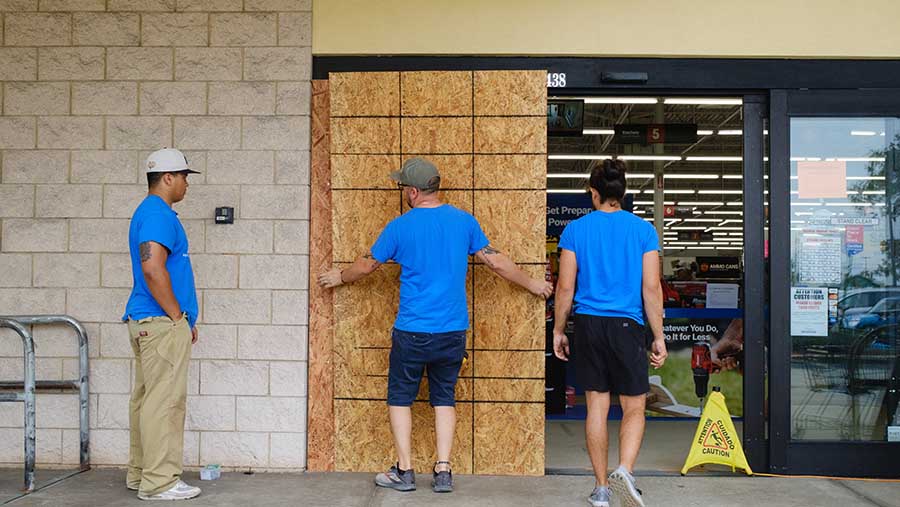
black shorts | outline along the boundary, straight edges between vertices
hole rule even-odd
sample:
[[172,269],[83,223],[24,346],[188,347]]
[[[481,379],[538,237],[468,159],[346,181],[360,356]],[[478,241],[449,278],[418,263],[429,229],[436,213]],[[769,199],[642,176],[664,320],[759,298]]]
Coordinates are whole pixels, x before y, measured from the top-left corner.
[[603,317],[581,314],[576,314],[574,318],[575,334],[571,349],[572,361],[575,367],[577,380],[586,391],[608,392],[629,396],[643,395],[649,392],[648,371],[649,364],[646,345],[646,332],[644,326],[629,318]]

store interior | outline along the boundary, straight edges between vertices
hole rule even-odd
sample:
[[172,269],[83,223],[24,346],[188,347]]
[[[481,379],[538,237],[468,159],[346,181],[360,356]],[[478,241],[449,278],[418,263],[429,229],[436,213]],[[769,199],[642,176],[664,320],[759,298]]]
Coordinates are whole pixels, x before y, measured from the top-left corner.
[[[566,223],[592,210],[585,186],[592,167],[605,157],[626,160],[628,191],[624,207],[656,226],[661,239],[665,317],[664,326],[670,357],[661,370],[651,370],[645,438],[636,469],[644,473],[676,473],[685,461],[705,397],[714,389],[722,390],[739,435],[743,408],[742,263],[743,249],[742,102],[740,97],[680,97],[660,96],[550,96],[548,100],[547,229],[547,254],[553,277],[557,273],[557,240]],[[547,305],[546,410],[546,466],[548,473],[590,474],[590,463],[584,438],[585,398],[572,366],[552,356],[553,303]],[[610,412],[610,464],[617,463],[617,434],[621,412],[615,403]]]

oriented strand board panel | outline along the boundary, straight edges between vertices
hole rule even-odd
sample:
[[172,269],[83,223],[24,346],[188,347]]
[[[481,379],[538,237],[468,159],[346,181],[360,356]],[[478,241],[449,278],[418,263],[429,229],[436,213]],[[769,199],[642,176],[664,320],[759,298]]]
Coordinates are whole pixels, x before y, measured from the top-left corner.
[[474,421],[474,474],[519,475],[544,475],[544,403],[476,403]]
[[[308,431],[307,468],[312,471],[332,471],[334,467],[334,424],[333,401],[334,394],[333,305],[332,291],[311,283],[309,289],[309,371],[308,394]],[[331,172],[329,161],[329,104],[328,81],[312,81],[311,130],[310,254],[310,273],[319,273],[330,268],[332,263],[331,223],[332,219],[330,186]]]
[[339,287],[334,290],[335,344],[350,342],[356,347],[374,347],[389,348],[391,344],[391,333],[399,302],[399,281],[400,269],[398,265],[391,263],[380,266],[375,272],[359,281]]
[[[507,281],[492,272],[486,265],[475,265],[474,286],[475,309],[473,317],[476,349],[510,350],[545,350],[545,302],[526,290]],[[543,276],[545,267],[541,265],[522,265],[521,268],[530,276],[536,278]]]
[[474,155],[474,187],[481,189],[546,189],[546,154],[530,155],[514,154],[510,155]]
[[494,247],[508,255],[515,263],[544,263],[546,255],[545,239],[546,235],[546,195],[544,191],[503,191],[475,190],[475,215],[488,239]]
[[397,189],[397,183],[389,178],[389,173],[400,169],[400,155],[343,155],[337,154],[331,156],[332,180],[332,189],[339,189],[367,188],[376,189]]
[[474,121],[474,146],[475,153],[483,154],[504,153],[545,154],[547,150],[547,138],[546,117],[476,117]]
[[394,218],[400,215],[400,190],[334,190],[332,194],[333,210],[333,261],[338,262],[352,262],[369,251],[383,229]]
[[401,120],[402,134],[402,153],[407,154],[472,154],[472,117],[451,117],[427,118],[405,117]]
[[404,117],[415,116],[471,116],[473,95],[472,82],[472,73],[468,71],[422,71],[420,72],[403,72],[401,76],[402,88],[402,101],[401,112]]
[[[437,168],[441,178],[441,189],[471,189],[473,186],[473,158],[471,154],[453,155],[435,155],[419,155],[417,156],[431,161]],[[411,155],[405,155],[403,158],[404,161],[415,157]]]
[[545,398],[545,381],[541,379],[498,379],[476,378],[474,382],[474,401],[512,402],[525,401],[543,403]]
[[399,266],[392,264],[382,266],[372,274],[357,283],[342,286],[334,290],[334,385],[335,397],[377,399],[386,397],[386,387],[372,383],[367,375],[366,347],[390,348],[391,344],[390,335],[399,300]]
[[[386,470],[396,459],[390,428],[387,405],[382,401],[360,400],[335,400],[335,467],[336,471],[379,472]],[[434,411],[427,403],[417,402],[412,406],[413,420],[413,468],[426,476],[435,460]],[[472,473],[473,407],[472,403],[457,403],[457,426],[451,460],[457,473]]]
[[331,117],[331,154],[392,154],[400,152],[400,119],[396,117],[387,118],[341,117]]
[[400,77],[398,72],[367,72],[365,73],[330,73],[329,78],[331,97],[331,116],[398,116],[400,111]]
[[485,351],[476,349],[474,353],[475,369],[475,377],[502,378],[521,378],[544,379],[544,350],[526,351],[505,350],[501,351]]
[[539,70],[528,70],[524,71],[474,71],[474,92],[475,104],[474,115],[479,116],[538,116],[545,117],[547,99],[546,72]]

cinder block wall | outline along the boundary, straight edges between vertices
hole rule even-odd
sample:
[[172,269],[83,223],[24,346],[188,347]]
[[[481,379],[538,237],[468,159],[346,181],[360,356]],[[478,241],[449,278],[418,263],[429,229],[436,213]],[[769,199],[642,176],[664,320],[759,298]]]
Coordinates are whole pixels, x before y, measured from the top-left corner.
[[[2,112],[0,127],[0,314],[68,313],[85,322],[90,334],[92,461],[101,465],[125,464],[128,452],[128,399],[134,370],[125,326],[119,322],[131,285],[127,238],[129,216],[147,191],[140,165],[150,151],[167,145],[181,148],[202,175],[193,175],[186,202],[175,206],[188,231],[201,304],[200,335],[190,368],[185,463],[280,469],[303,469],[306,460],[307,326],[311,0],[0,0]],[[76,396],[48,393],[37,398],[37,460],[46,466],[78,462],[78,413]],[[38,379],[75,378],[77,369],[75,337],[63,328],[35,328]],[[0,403],[0,463],[19,466],[22,460],[22,405]],[[21,343],[16,334],[0,332],[0,379],[22,379]],[[234,206],[237,216],[234,225],[215,225],[212,220],[215,206]]]
[[[386,175],[410,157],[423,156],[433,160],[441,171],[443,201],[475,214],[492,244],[508,254],[532,276],[542,277],[545,263],[546,77],[543,71],[463,71],[453,72],[331,73],[328,83],[329,100],[315,103],[330,108],[330,203],[313,200],[315,217],[325,217],[318,207],[330,205],[331,223],[314,221],[314,231],[332,226],[333,263],[345,265],[366,252],[386,223],[407,210],[397,186]],[[467,345],[469,360],[462,369],[457,390],[457,431],[452,460],[457,473],[540,475],[544,472],[544,302],[501,279],[473,260],[468,278],[471,325]],[[333,327],[320,325],[321,312],[313,316],[317,330],[328,329],[310,336],[314,349],[333,335],[333,392],[313,385],[310,401],[317,407],[333,402],[333,412],[315,410],[314,415],[333,418],[333,441],[317,430],[310,446],[316,453],[315,467],[331,468],[346,471],[373,471],[385,468],[394,456],[385,401],[391,329],[399,301],[399,266],[389,263],[360,283],[333,290]],[[427,403],[427,379],[413,407],[414,468],[428,471],[434,460],[433,410]],[[315,427],[331,423],[313,420]],[[313,114],[319,120],[324,110]]]

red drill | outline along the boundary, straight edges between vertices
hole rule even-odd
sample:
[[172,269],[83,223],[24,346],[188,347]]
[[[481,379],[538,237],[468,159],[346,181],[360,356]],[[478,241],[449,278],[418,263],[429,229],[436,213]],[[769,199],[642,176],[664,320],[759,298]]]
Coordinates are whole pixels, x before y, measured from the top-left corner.
[[695,393],[700,400],[702,408],[703,404],[703,399],[707,396],[708,390],[709,377],[712,370],[711,351],[710,345],[708,341],[694,342],[692,349],[691,366],[695,384]]

